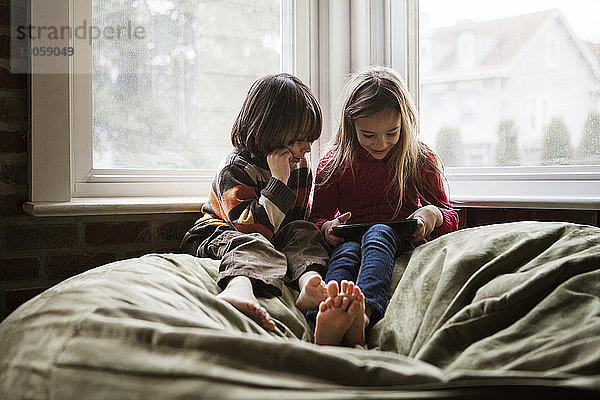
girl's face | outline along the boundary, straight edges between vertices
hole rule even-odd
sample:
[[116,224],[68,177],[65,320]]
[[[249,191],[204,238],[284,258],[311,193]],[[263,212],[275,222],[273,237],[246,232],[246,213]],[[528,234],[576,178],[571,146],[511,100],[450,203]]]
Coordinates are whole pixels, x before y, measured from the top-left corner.
[[291,153],[293,157],[290,159],[290,163],[292,166],[300,162],[302,158],[304,158],[305,154],[311,151],[311,146],[312,142],[306,141],[297,141],[292,144],[287,146],[286,146]]
[[355,119],[354,124],[359,144],[374,158],[379,160],[384,158],[399,140],[400,136],[402,119],[397,111],[393,110],[384,110],[369,116]]

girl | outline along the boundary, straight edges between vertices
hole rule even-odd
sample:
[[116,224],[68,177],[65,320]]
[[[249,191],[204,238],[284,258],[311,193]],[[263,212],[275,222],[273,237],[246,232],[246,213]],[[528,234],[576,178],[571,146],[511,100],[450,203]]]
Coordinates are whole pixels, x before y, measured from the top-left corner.
[[[256,296],[279,296],[284,283],[292,284],[301,291],[295,305],[303,311],[313,308],[328,297],[322,276],[326,269],[328,256],[322,236],[315,225],[304,220],[313,178],[304,155],[310,151],[311,143],[320,136],[322,120],[320,107],[308,87],[289,73],[265,76],[253,84],[232,129],[231,140],[235,148],[221,163],[212,184],[209,199],[202,207],[203,215],[186,234],[182,243],[184,251],[200,257],[208,257],[221,260],[217,283],[224,290],[216,297],[229,303],[270,331],[275,329],[275,324],[265,309],[259,305]],[[338,313],[347,319],[349,306],[359,294],[348,293],[346,302],[330,302],[333,310],[328,316],[321,319],[324,324],[320,331],[327,331],[327,325],[336,321]]]
[[[327,243],[333,248],[325,281],[337,281],[345,292],[354,285],[346,281],[356,281],[365,297],[364,312],[358,314],[346,330],[329,336],[346,344],[363,344],[365,340],[365,329],[382,318],[387,305],[394,260],[400,253],[427,239],[435,238],[458,228],[458,216],[449,203],[443,184],[443,175],[439,160],[431,150],[417,138],[417,119],[413,101],[403,80],[391,69],[384,67],[374,67],[351,76],[346,85],[347,92],[339,127],[331,149],[320,161],[317,171],[312,210],[309,219],[321,229]],[[361,242],[345,241],[332,233],[332,227],[345,223],[358,223],[394,220],[414,217],[418,223],[417,228],[408,241],[386,225],[376,224],[363,235]],[[326,316],[329,310],[326,306],[320,308],[317,318],[317,335],[320,319]]]

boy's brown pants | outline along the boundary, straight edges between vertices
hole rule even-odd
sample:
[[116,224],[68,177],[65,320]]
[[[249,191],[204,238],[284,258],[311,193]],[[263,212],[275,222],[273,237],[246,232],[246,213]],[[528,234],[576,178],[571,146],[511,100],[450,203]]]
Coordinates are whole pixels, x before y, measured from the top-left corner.
[[230,279],[237,276],[245,276],[251,279],[255,295],[265,297],[280,296],[284,284],[293,284],[297,290],[297,280],[305,271],[314,270],[324,276],[329,258],[324,240],[320,231],[314,224],[303,220],[297,220],[289,223],[279,229],[270,241],[258,233],[244,233],[234,230],[225,230],[217,236],[213,235],[208,239],[201,243],[197,250],[197,257],[208,257],[221,260],[217,283],[221,288],[225,288]]

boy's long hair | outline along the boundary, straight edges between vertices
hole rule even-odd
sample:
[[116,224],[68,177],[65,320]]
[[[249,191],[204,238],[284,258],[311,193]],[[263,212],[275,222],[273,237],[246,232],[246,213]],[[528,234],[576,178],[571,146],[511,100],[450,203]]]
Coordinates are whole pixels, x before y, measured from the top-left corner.
[[340,125],[331,144],[334,150],[334,156],[324,168],[325,178],[322,184],[324,185],[331,181],[334,175],[350,168],[354,177],[354,166],[358,158],[360,146],[355,128],[354,121],[359,118],[366,117],[385,110],[396,110],[401,118],[401,130],[399,140],[390,151],[389,160],[390,170],[393,175],[390,185],[385,191],[392,191],[397,197],[395,216],[397,216],[402,206],[403,199],[408,191],[413,191],[424,203],[441,206],[445,205],[424,183],[422,171],[427,170],[434,171],[443,179],[443,172],[440,160],[427,145],[420,141],[417,136],[417,117],[413,99],[404,81],[390,68],[377,66],[352,74],[346,82]]
[[247,150],[255,157],[265,157],[273,150],[290,145],[299,140],[312,142],[320,137],[322,126],[322,113],[318,102],[307,86],[295,76],[285,73],[264,76],[253,83],[232,128],[231,135],[231,142],[236,149]]

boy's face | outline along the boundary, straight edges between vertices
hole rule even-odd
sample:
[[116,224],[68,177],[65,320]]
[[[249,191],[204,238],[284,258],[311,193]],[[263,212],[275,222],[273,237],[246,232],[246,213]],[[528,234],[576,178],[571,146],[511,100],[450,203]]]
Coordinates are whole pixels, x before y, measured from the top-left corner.
[[304,156],[311,151],[311,146],[312,142],[306,141],[297,141],[292,144],[287,146],[286,146],[292,155],[292,158],[290,158],[290,166],[293,166],[299,163]]
[[400,136],[402,119],[397,111],[393,110],[384,110],[372,115],[354,120],[354,124],[359,144],[375,159],[383,159],[396,144],[399,140]]

